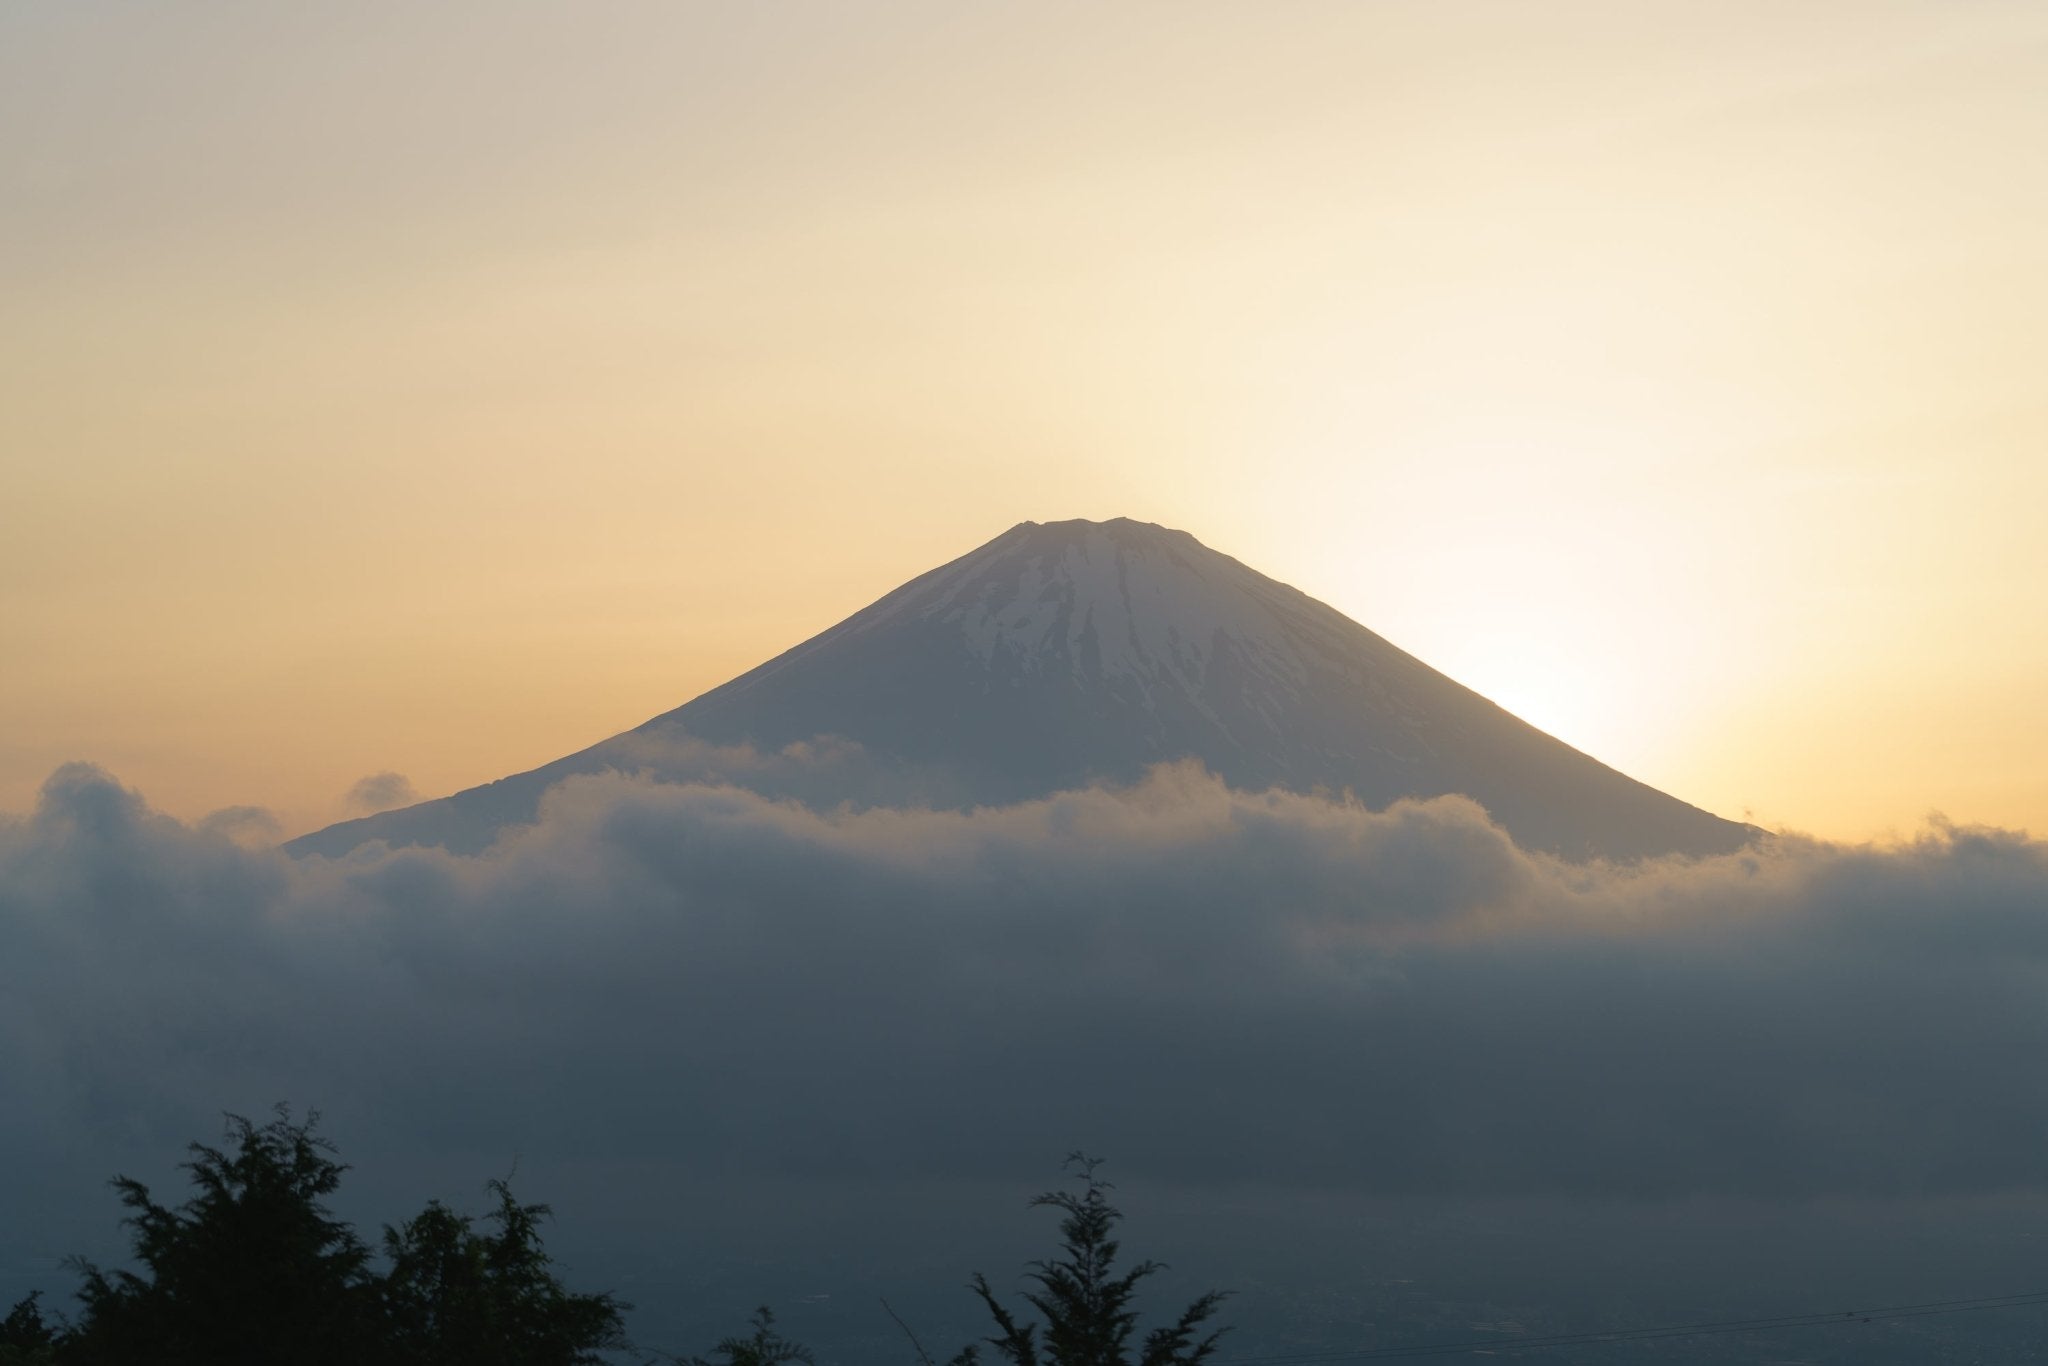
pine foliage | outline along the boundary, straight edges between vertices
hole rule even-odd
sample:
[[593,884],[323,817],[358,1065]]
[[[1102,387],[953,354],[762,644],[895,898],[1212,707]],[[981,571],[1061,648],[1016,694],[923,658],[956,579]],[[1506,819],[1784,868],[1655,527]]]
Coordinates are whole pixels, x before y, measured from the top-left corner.
[[[437,1202],[383,1236],[388,1269],[379,1274],[365,1245],[325,1204],[347,1170],[317,1131],[317,1113],[299,1123],[281,1106],[267,1125],[229,1115],[223,1148],[193,1143],[186,1170],[196,1193],[176,1209],[157,1202],[143,1183],[121,1176],[112,1182],[127,1210],[135,1268],[108,1272],[80,1259],[82,1318],[74,1330],[34,1342],[26,1336],[41,1325],[31,1296],[0,1329],[1,1353],[16,1335],[30,1342],[19,1361],[60,1366],[410,1366],[591,1366],[602,1349],[624,1346],[621,1304],[610,1295],[570,1293],[559,1282],[538,1234],[547,1206],[520,1203],[503,1180],[488,1185],[497,1202],[484,1227]],[[16,1366],[16,1359],[0,1353],[0,1366]]]
[[106,1272],[84,1260],[73,1262],[82,1275],[84,1318],[64,1358],[87,1363],[149,1361],[168,1366],[255,1366],[289,1359],[310,1366],[358,1362],[374,1344],[372,1288],[367,1250],[348,1225],[333,1218],[325,1203],[347,1169],[334,1159],[332,1146],[315,1132],[317,1113],[296,1124],[281,1106],[270,1123],[259,1126],[239,1116],[227,1116],[227,1144],[218,1149],[194,1142],[184,1165],[197,1194],[177,1209],[157,1203],[146,1185],[123,1175],[112,1182],[126,1208],[138,1270]]
[[768,1306],[760,1306],[750,1320],[754,1331],[747,1337],[727,1337],[713,1348],[715,1360],[699,1357],[692,1357],[684,1366],[787,1366],[790,1362],[803,1366],[815,1366],[809,1350],[783,1337],[774,1330],[774,1317]]
[[[123,1175],[113,1179],[131,1235],[132,1267],[109,1271],[77,1258],[82,1313],[76,1324],[49,1325],[33,1292],[0,1318],[0,1366],[601,1366],[607,1352],[632,1350],[622,1331],[626,1306],[610,1294],[571,1293],[560,1281],[540,1237],[548,1206],[519,1202],[505,1180],[487,1183],[496,1206],[480,1220],[433,1200],[414,1218],[383,1228],[381,1269],[350,1225],[334,1217],[327,1204],[347,1170],[317,1130],[317,1112],[298,1123],[283,1105],[262,1126],[230,1114],[222,1146],[190,1144],[191,1197],[176,1208],[158,1202],[145,1184]],[[1226,1296],[1210,1291],[1138,1341],[1137,1291],[1163,1265],[1147,1259],[1119,1270],[1118,1211],[1094,1159],[1075,1152],[1067,1160],[1080,1189],[1042,1193],[1029,1203],[1059,1210],[1060,1256],[1028,1263],[1026,1303],[1035,1316],[1012,1313],[978,1272],[969,1284],[997,1325],[991,1345],[1005,1366],[1199,1366],[1212,1355],[1221,1332],[1203,1330]],[[765,1305],[752,1316],[750,1334],[726,1338],[706,1357],[667,1357],[672,1366],[815,1366],[809,1350],[779,1334]],[[970,1345],[948,1366],[979,1366],[981,1345]]]
[[39,1303],[40,1291],[32,1291],[14,1305],[0,1323],[0,1366],[45,1366],[55,1360],[56,1334],[43,1318]]
[[[1140,1261],[1119,1273],[1114,1266],[1121,1246],[1113,1235],[1122,1213],[1109,1201],[1110,1184],[1098,1177],[1099,1160],[1075,1151],[1065,1163],[1080,1178],[1081,1191],[1048,1191],[1030,1202],[1060,1210],[1061,1257],[1031,1262],[1027,1279],[1038,1287],[1024,1296],[1040,1322],[1023,1322],[1000,1302],[983,1274],[976,1273],[969,1285],[993,1317],[998,1334],[985,1340],[1009,1366],[1195,1366],[1213,1354],[1222,1330],[1202,1334],[1202,1327],[1218,1310],[1226,1292],[1211,1291],[1197,1298],[1171,1323],[1146,1333],[1134,1358],[1130,1343],[1138,1322],[1135,1300],[1140,1283],[1165,1267],[1161,1262]],[[980,1347],[971,1344],[955,1357],[950,1366],[976,1366]]]
[[520,1204],[504,1180],[487,1183],[498,1206],[486,1218],[495,1229],[478,1230],[475,1221],[433,1200],[416,1218],[384,1230],[384,1250],[390,1265],[379,1286],[395,1366],[579,1366],[600,1361],[597,1350],[622,1346],[621,1313],[624,1308],[612,1295],[569,1293],[555,1277],[538,1229],[551,1210],[544,1204]]

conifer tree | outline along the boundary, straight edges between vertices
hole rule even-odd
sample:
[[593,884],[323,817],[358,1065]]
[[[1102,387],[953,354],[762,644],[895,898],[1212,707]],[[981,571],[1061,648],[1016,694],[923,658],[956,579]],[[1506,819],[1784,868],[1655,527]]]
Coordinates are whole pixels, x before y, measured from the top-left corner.
[[228,1116],[228,1143],[218,1149],[194,1143],[185,1169],[197,1192],[179,1208],[160,1205],[142,1183],[123,1176],[113,1182],[128,1213],[136,1269],[107,1272],[81,1259],[83,1317],[74,1332],[31,1340],[41,1324],[32,1295],[0,1328],[0,1366],[17,1366],[4,1345],[17,1336],[54,1356],[20,1356],[31,1366],[336,1366],[587,1366],[601,1349],[623,1347],[622,1305],[608,1294],[572,1294],[558,1280],[539,1237],[547,1206],[520,1203],[502,1180],[488,1185],[498,1204],[482,1228],[435,1201],[416,1217],[384,1232],[389,1269],[379,1276],[354,1229],[333,1217],[326,1204],[346,1170],[317,1131],[317,1113],[297,1123],[282,1105],[268,1125]]
[[713,1347],[714,1359],[693,1356],[686,1362],[676,1358],[679,1366],[787,1366],[790,1362],[803,1366],[814,1366],[813,1356],[808,1349],[783,1337],[773,1329],[774,1315],[766,1305],[756,1310],[750,1321],[754,1331],[747,1337],[728,1337]]
[[539,1235],[539,1223],[551,1213],[546,1205],[518,1203],[505,1180],[492,1180],[487,1186],[499,1205],[486,1217],[496,1230],[478,1231],[473,1220],[435,1201],[413,1219],[384,1231],[384,1248],[391,1265],[379,1285],[394,1361],[402,1366],[574,1366],[598,1361],[596,1350],[623,1346],[622,1311],[627,1307],[610,1295],[567,1292],[554,1274]]
[[339,1366],[361,1362],[376,1343],[367,1250],[347,1224],[333,1218],[325,1203],[346,1170],[316,1131],[317,1112],[297,1124],[282,1105],[270,1122],[259,1127],[241,1116],[227,1116],[227,1142],[222,1149],[192,1143],[192,1159],[183,1165],[198,1193],[177,1209],[157,1203],[144,1183],[121,1175],[112,1181],[128,1213],[138,1271],[105,1272],[83,1259],[72,1263],[84,1276],[82,1322],[65,1346],[64,1360],[91,1363],[152,1362],[167,1366],[263,1366],[282,1361]]
[[0,1324],[0,1366],[43,1366],[54,1361],[59,1336],[43,1319],[39,1305],[40,1291],[32,1291],[13,1306]]
[[[1189,1304],[1173,1323],[1148,1332],[1134,1362],[1129,1345],[1139,1317],[1133,1303],[1139,1283],[1165,1266],[1144,1260],[1119,1273],[1114,1268],[1120,1245],[1112,1235],[1122,1215],[1109,1201],[1110,1185],[1096,1174],[1100,1161],[1075,1151],[1065,1164],[1081,1178],[1082,1190],[1045,1192],[1030,1203],[1060,1209],[1061,1257],[1031,1262],[1029,1277],[1039,1288],[1023,1297],[1043,1322],[1022,1322],[998,1300],[984,1275],[976,1273],[970,1284],[993,1318],[999,1333],[985,1341],[1011,1366],[1195,1366],[1212,1354],[1222,1330],[1197,1336],[1225,1299],[1225,1292],[1210,1291]],[[950,1366],[976,1366],[979,1348],[971,1344],[956,1356]]]

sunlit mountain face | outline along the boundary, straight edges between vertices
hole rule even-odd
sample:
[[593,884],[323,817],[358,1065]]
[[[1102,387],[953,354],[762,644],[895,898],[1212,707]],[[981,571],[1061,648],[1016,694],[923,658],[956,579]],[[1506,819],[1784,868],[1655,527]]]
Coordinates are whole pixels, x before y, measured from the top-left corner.
[[327,828],[288,845],[294,853],[337,855],[374,840],[478,851],[509,827],[532,821],[547,787],[573,774],[622,769],[664,779],[725,781],[813,804],[972,806],[1015,802],[1093,783],[1132,783],[1157,764],[1195,760],[1236,788],[1346,794],[1375,809],[1403,798],[1467,794],[1525,847],[1578,859],[1726,853],[1758,834],[1650,788],[1539,731],[1331,608],[1174,529],[1119,519],[1022,524],[906,585],[779,657],[633,730],[539,768],[439,800]]

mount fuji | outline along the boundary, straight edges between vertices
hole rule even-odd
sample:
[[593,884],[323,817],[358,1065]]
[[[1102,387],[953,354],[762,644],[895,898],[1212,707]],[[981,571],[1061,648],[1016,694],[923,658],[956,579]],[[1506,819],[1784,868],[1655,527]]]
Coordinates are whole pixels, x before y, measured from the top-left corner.
[[1714,854],[1737,849],[1760,834],[1645,786],[1527,724],[1322,603],[1205,546],[1185,532],[1122,519],[1020,524],[963,557],[920,576],[812,639],[638,728],[531,771],[415,806],[341,823],[288,843],[289,853],[337,856],[371,841],[478,851],[507,829],[534,820],[545,789],[572,775],[618,770],[675,780],[715,778],[815,803],[970,806],[1016,802],[1095,782],[1129,783],[1155,764],[1193,758],[1235,788],[1349,793],[1373,808],[1407,797],[1467,794],[1523,846],[1575,859]]

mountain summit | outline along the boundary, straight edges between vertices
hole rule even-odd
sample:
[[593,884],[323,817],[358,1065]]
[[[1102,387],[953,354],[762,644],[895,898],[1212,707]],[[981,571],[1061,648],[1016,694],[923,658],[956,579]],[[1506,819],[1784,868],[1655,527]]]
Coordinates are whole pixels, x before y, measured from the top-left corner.
[[[1469,794],[1522,845],[1576,858],[1718,853],[1739,847],[1755,834],[1628,778],[1523,722],[1327,606],[1173,529],[1119,519],[1021,524],[961,558],[917,578],[816,637],[634,730],[541,768],[443,799],[334,826],[290,843],[290,852],[336,855],[370,840],[478,850],[507,826],[532,820],[544,789],[569,775],[620,768],[671,778],[715,777],[830,802],[922,801],[959,806],[1017,801],[1096,781],[1129,782],[1157,763],[1192,757],[1237,788],[1349,791],[1374,808],[1404,797]],[[852,753],[860,763],[838,763],[839,781],[791,777],[792,767],[828,769]]]

